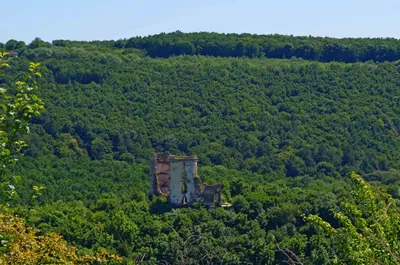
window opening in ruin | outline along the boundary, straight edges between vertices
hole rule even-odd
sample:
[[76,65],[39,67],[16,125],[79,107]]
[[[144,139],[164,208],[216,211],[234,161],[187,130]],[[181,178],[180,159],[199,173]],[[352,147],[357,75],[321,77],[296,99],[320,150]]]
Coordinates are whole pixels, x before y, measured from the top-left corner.
[[185,194],[187,193],[187,183],[183,183],[182,186],[182,193]]
[[182,205],[186,205],[187,203],[187,199],[186,195],[184,195],[181,202]]
[[186,169],[186,163],[183,163],[182,181],[182,188],[181,190],[183,194],[186,194],[187,192],[187,185],[188,181]]

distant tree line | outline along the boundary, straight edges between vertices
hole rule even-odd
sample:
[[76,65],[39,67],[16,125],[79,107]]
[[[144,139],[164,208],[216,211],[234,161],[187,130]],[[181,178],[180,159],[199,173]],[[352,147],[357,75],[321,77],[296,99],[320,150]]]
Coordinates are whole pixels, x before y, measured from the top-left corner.
[[104,41],[95,41],[87,42],[81,41],[55,40],[51,43],[43,41],[37,37],[28,46],[22,41],[10,40],[4,44],[0,43],[0,47],[9,50],[20,50],[54,46],[69,47],[80,47],[94,44],[99,47],[120,49],[133,48],[146,51],[148,56],[166,58],[181,55],[200,55],[222,57],[245,57],[290,58],[295,57],[310,60],[325,62],[333,61],[350,63],[355,62],[363,62],[371,60],[376,62],[395,61],[400,59],[400,40],[393,38],[345,38],[339,39],[324,37],[315,37],[291,36],[274,34],[268,35],[244,34],[226,34],[202,32],[196,33],[184,33],[177,31],[172,33],[164,33],[143,37],[134,37],[127,39]]
[[346,38],[342,39],[315,37],[299,37],[280,35],[276,34],[272,35],[236,34],[200,33],[188,33],[175,32],[173,33],[156,35],[144,37],[136,37],[125,40],[119,40],[114,43],[114,47],[121,48],[130,48],[145,49],[150,57],[168,57],[172,55],[179,55],[183,54],[194,55],[202,55],[226,57],[250,57],[287,58],[296,57],[308,60],[313,60],[325,62],[335,61],[342,62],[352,62],[373,60],[378,62],[389,61],[394,61],[400,59],[400,40],[392,38]]

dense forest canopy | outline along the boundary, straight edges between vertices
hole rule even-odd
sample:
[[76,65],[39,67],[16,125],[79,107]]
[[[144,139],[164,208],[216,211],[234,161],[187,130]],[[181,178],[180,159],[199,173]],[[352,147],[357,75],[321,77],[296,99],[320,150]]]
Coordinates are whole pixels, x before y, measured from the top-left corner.
[[340,39],[325,37],[314,37],[290,36],[275,34],[267,35],[245,34],[226,34],[202,32],[198,33],[184,33],[177,31],[170,33],[164,33],[143,37],[134,37],[127,39],[104,41],[92,41],[88,42],[82,41],[55,40],[50,44],[37,38],[27,46],[23,41],[11,40],[0,46],[8,50],[22,50],[26,48],[51,47],[85,47],[107,49],[113,48],[118,49],[136,48],[144,51],[148,56],[166,58],[181,55],[198,55],[222,57],[244,57],[255,58],[264,57],[269,58],[288,59],[293,57],[316,61],[327,62],[335,61],[340,62],[365,62],[371,60],[377,62],[400,60],[400,40],[393,38],[344,38]]
[[[29,61],[41,62],[40,95],[47,109],[39,116],[33,119],[25,155],[15,169],[25,179],[19,188],[21,197],[13,205],[34,225],[45,231],[56,231],[88,253],[103,248],[126,257],[125,262],[142,260],[154,264],[284,264],[286,257],[279,249],[289,249],[298,255],[305,264],[329,264],[337,251],[328,238],[303,221],[301,214],[318,214],[326,220],[334,220],[331,210],[347,197],[351,186],[348,177],[352,171],[359,172],[367,180],[385,187],[395,198],[399,198],[400,124],[400,41],[395,39],[341,39],[272,35],[189,33],[176,32],[124,40],[83,42],[59,40],[49,43],[37,38],[28,45],[12,39],[0,47],[19,53],[12,55],[11,67],[0,74],[0,83],[11,84],[20,77]],[[148,160],[150,153],[155,151],[199,155],[199,174],[206,183],[224,183],[223,199],[234,204],[230,209],[213,208],[209,210],[198,204],[190,208],[172,209],[163,198],[148,198]],[[32,185],[42,185],[47,187],[37,199],[32,199]]]

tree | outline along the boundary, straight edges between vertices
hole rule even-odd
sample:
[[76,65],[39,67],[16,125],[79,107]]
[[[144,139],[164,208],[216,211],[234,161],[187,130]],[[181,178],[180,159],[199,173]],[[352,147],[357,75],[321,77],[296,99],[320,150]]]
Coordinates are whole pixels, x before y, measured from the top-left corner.
[[77,253],[77,248],[70,245],[59,234],[55,233],[41,234],[39,230],[31,227],[26,227],[24,219],[9,215],[0,214],[0,233],[2,237],[0,248],[0,264],[10,264],[8,265],[21,264],[29,265],[38,264],[67,264],[71,265],[80,264],[92,264],[96,262],[106,262],[110,260],[119,261],[123,261],[114,254],[109,254],[105,251],[101,251],[94,256],[79,256]]
[[16,50],[20,49],[25,48],[26,45],[25,42],[21,41],[17,41],[17,40],[12,39],[8,41],[7,41],[5,45],[6,50],[10,51],[12,50]]
[[[29,128],[28,124],[32,117],[39,115],[39,111],[44,108],[44,102],[34,93],[38,88],[37,77],[41,77],[41,73],[38,71],[39,63],[30,63],[29,68],[29,73],[26,77],[26,81],[16,81],[16,95],[7,93],[7,89],[0,88],[1,99],[0,104],[1,109],[0,116],[0,193],[1,197],[0,220],[0,264],[68,264],[72,265],[77,264],[92,264],[93,262],[122,261],[118,256],[109,254],[105,251],[100,252],[94,256],[79,256],[75,247],[68,245],[61,235],[55,233],[41,234],[39,230],[25,226],[25,220],[14,216],[8,207],[8,203],[16,193],[11,179],[7,178],[6,173],[7,168],[14,165],[17,161],[17,156],[21,150],[26,144],[22,137],[25,134],[29,133]],[[10,67],[5,58],[7,51],[0,54],[0,69]],[[18,182],[20,178],[13,176],[14,182]],[[34,186],[36,192],[40,192],[40,187]]]
[[[29,72],[24,81],[16,81],[16,95],[9,94],[6,88],[0,87],[0,93],[1,97],[0,102],[0,122],[1,120],[0,128],[0,198],[1,200],[0,205],[2,209],[12,198],[16,194],[14,184],[20,181],[19,176],[12,176],[11,178],[5,174],[7,168],[14,165],[18,159],[17,157],[21,150],[26,144],[22,137],[25,134],[29,133],[29,128],[28,124],[32,117],[39,115],[39,111],[44,108],[44,102],[34,93],[38,88],[36,78],[41,76],[41,73],[38,71],[39,63],[30,63]],[[4,52],[0,54],[0,66],[4,68],[10,67],[4,58],[8,53]]]
[[337,264],[400,264],[399,231],[400,233],[400,214],[395,201],[389,194],[382,190],[374,190],[365,180],[355,173],[351,173],[351,178],[355,183],[356,188],[352,193],[352,200],[347,200],[341,203],[341,210],[335,213],[334,216],[341,226],[335,229],[333,225],[325,221],[317,215],[310,215],[304,218],[316,227],[329,235],[334,241],[337,252],[332,261]]
[[44,47],[45,48],[51,48],[51,43],[43,41],[43,40],[37,37],[28,45],[28,48],[32,49]]

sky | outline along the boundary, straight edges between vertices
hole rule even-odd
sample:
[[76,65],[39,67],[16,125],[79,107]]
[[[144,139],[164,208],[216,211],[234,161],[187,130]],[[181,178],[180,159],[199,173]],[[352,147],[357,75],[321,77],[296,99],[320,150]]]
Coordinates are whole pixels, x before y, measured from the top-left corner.
[[400,0],[299,0],[147,0],[143,1],[123,0],[13,0],[1,5],[3,8],[1,14],[2,24],[1,28],[0,41],[4,43],[11,39],[22,40],[29,44],[36,36],[48,42],[57,39],[82,40],[114,40],[139,36],[144,36],[179,30],[183,32],[197,32],[201,31],[227,33],[279,34],[301,36],[358,37],[389,37],[400,38]]

